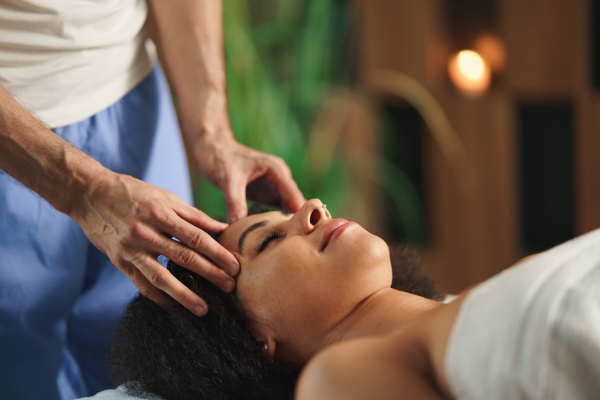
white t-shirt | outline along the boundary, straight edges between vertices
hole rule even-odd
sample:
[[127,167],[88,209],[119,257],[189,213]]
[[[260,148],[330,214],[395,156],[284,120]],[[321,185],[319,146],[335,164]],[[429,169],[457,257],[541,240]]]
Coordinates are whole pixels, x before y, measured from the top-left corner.
[[144,79],[151,72],[155,54],[146,47],[147,37],[144,27],[147,15],[146,0],[1,0],[0,5],[0,83],[26,108],[51,127],[63,126],[86,119],[117,101]]
[[597,230],[520,263],[473,289],[462,304],[450,336],[446,351],[445,370],[453,393],[457,399],[498,400],[510,399],[561,400],[600,399],[600,230]]

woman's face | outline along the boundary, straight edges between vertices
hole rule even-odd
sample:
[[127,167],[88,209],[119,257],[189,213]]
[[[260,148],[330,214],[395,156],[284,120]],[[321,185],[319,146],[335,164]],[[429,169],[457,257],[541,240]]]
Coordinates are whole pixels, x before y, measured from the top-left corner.
[[361,301],[376,291],[391,285],[392,275],[388,247],[382,239],[371,234],[355,223],[340,219],[333,219],[319,200],[310,200],[295,214],[272,212],[255,215],[236,221],[221,236],[219,241],[240,260],[241,270],[237,280],[236,293],[243,306],[253,314],[257,322],[251,330],[259,340],[268,333],[277,336],[278,348],[285,344],[297,343],[315,336],[323,335],[342,319]]

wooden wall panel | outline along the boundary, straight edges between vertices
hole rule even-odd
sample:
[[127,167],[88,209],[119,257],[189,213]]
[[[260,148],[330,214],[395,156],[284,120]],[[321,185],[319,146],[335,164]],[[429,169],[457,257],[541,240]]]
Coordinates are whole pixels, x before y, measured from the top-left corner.
[[577,122],[577,128],[578,136],[575,144],[576,158],[576,203],[577,211],[576,220],[578,233],[581,234],[600,227],[600,96],[588,94],[582,97],[578,103]]
[[358,0],[357,12],[359,23],[359,69],[362,81],[368,86],[373,81],[376,70],[385,69],[403,72],[422,83],[427,82],[429,77],[436,72],[431,69],[431,57],[438,57],[439,52],[436,47],[431,45],[439,38],[442,0],[403,1],[393,0]]
[[507,51],[507,66],[488,93],[477,99],[466,99],[451,89],[446,74],[447,44],[451,41],[445,29],[444,0],[401,1],[397,0],[356,0],[359,25],[359,80],[374,96],[373,101],[391,101],[377,86],[374,77],[378,69],[392,69],[416,79],[435,95],[467,149],[474,178],[471,186],[465,189],[430,134],[426,133],[426,197],[430,244],[425,253],[425,266],[446,291],[457,292],[508,267],[521,257],[518,212],[518,193],[516,105],[521,101],[573,100],[575,112],[575,155],[577,231],[582,233],[600,226],[600,102],[600,97],[591,93],[589,87],[588,24],[588,0],[498,0],[497,29]]
[[587,32],[587,0],[499,0],[500,24],[507,50],[507,67],[504,75],[507,86],[515,94],[546,98],[550,96],[571,96],[574,89],[585,85],[585,55],[587,51],[585,36]]
[[515,262],[519,257],[516,234],[516,212],[514,142],[514,126],[510,96],[501,92],[495,92],[475,101],[463,98],[452,93],[438,96],[448,113],[451,121],[466,147],[472,178],[467,186],[443,157],[436,142],[428,138],[428,193],[432,240],[431,254],[426,260],[426,270],[438,280],[445,290],[456,292],[493,275]]

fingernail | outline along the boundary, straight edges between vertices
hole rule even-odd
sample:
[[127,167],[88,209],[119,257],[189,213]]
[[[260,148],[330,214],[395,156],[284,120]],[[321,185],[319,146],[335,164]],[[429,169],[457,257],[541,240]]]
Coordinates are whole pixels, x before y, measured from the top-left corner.
[[231,276],[235,276],[238,274],[239,270],[239,265],[235,263],[231,263],[233,264],[229,264],[226,268],[227,273]]
[[196,316],[201,317],[205,315],[207,311],[206,307],[202,306],[203,305],[199,305],[195,307],[194,307],[193,311]]
[[228,279],[222,283],[222,287],[226,292],[230,292],[233,291],[235,284],[235,283],[232,279]]

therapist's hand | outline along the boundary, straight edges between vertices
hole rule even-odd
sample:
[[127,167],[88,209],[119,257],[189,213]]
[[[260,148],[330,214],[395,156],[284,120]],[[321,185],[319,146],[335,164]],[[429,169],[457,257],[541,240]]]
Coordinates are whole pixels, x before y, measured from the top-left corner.
[[[205,177],[221,190],[224,196],[227,212],[227,221],[232,222],[247,215],[247,209],[246,198],[265,204],[276,206],[288,211],[295,212],[299,210],[306,201],[292,177],[290,169],[282,158],[261,152],[250,148],[239,143],[234,139],[206,140],[195,142],[194,152],[202,173]],[[219,136],[231,138],[233,134]]]
[[[157,260],[158,255],[163,255],[178,264],[197,273],[229,293],[234,289],[235,282],[232,276],[239,274],[239,264],[236,258],[207,234],[204,230],[221,231],[228,225],[213,220],[202,212],[186,203],[173,193],[128,176],[108,171],[94,178],[89,184],[82,202],[72,214],[73,218],[81,225],[86,235],[137,287],[141,293],[161,306],[165,304],[165,292],[198,316],[204,315],[208,308],[206,302],[175,278]],[[173,236],[181,242],[172,240]]]
[[288,166],[280,158],[253,150],[238,143],[232,131],[228,115],[226,73],[223,40],[223,1],[173,1],[149,0],[151,21],[154,25],[154,41],[157,45],[178,103],[179,120],[203,175],[220,189],[225,198],[228,221],[232,222],[247,215],[246,198],[281,207],[285,210],[295,212],[304,204],[304,198],[293,180]]

